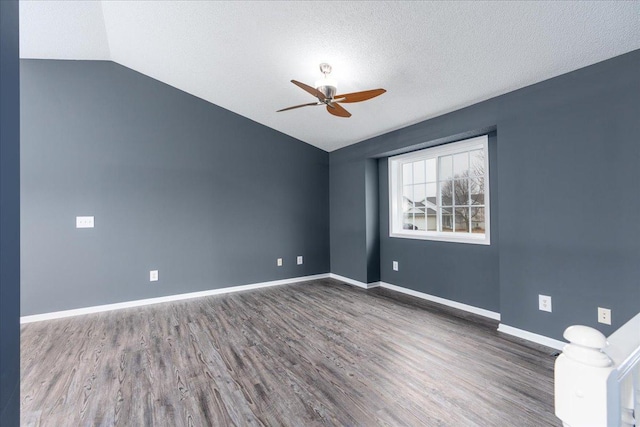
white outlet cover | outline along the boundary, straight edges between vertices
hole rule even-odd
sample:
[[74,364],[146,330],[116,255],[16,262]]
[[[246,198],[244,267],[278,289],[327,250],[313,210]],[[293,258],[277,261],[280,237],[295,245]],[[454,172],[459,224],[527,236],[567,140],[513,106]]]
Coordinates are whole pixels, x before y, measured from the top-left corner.
[[283,260],[282,258],[278,258],[277,261],[277,266],[282,266],[283,264]]
[[297,256],[297,265],[302,265],[303,263],[303,256]]
[[159,274],[158,270],[151,270],[149,276],[149,280],[153,282],[154,281],[158,281],[159,279]]
[[398,261],[393,261],[392,266],[394,271],[398,271],[399,270],[399,266]]
[[94,228],[94,216],[77,216],[76,219],[76,228]]
[[541,295],[539,295],[539,310],[548,312],[552,312],[552,303],[551,296]]
[[611,325],[611,311],[610,309],[598,307],[598,322],[604,324]]

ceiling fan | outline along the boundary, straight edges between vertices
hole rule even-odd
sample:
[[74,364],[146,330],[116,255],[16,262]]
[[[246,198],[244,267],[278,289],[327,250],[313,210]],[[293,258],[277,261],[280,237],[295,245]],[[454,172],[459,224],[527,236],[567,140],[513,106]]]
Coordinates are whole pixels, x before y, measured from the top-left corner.
[[331,73],[332,67],[326,63],[320,63],[320,70],[323,74],[324,78],[316,82],[315,88],[295,80],[291,80],[291,82],[317,98],[319,101],[293,106],[276,111],[280,112],[307,106],[321,105],[325,105],[328,112],[335,116],[348,118],[352,115],[338,103],[351,103],[365,101],[385,93],[386,89],[376,89],[345,94],[336,95],[337,88],[335,80],[327,76]]

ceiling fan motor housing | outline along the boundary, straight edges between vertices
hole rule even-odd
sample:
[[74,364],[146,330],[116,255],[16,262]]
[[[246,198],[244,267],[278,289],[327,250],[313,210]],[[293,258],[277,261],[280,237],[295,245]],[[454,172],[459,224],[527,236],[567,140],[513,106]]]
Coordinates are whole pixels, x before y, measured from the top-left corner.
[[332,85],[328,84],[330,85],[326,85],[318,86],[317,89],[321,92],[322,92],[327,100],[332,100],[336,94],[336,90],[337,90],[336,86]]

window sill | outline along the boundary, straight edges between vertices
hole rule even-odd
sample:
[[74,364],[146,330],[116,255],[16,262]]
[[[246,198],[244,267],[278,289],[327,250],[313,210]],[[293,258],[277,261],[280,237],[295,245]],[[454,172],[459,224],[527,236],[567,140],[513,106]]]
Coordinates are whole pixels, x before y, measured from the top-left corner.
[[413,239],[457,243],[484,245],[490,245],[490,237],[487,235],[475,234],[477,235],[471,234],[462,236],[460,235],[454,235],[447,233],[409,232],[392,232],[389,237],[396,238]]

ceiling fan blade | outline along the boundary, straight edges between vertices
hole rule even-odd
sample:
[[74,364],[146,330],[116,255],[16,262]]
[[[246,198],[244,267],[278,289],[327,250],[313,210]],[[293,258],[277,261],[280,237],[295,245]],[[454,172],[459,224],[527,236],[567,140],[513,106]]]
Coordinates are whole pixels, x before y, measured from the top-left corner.
[[311,102],[313,103],[308,103],[294,106],[285,108],[280,110],[277,110],[277,112],[280,112],[290,110],[307,106],[321,105],[323,103],[317,102]]
[[333,115],[347,118],[351,116],[351,115],[348,111],[338,104],[337,103],[333,103],[331,104],[327,104],[327,111]]
[[370,90],[364,91],[351,93],[347,94],[337,95],[333,98],[337,101],[335,102],[348,103],[359,102],[367,100],[373,98],[382,94],[386,92],[386,89],[379,89]]
[[317,89],[300,82],[295,80],[291,80],[291,82],[309,93],[316,97],[320,100],[323,101],[326,99],[324,94]]

